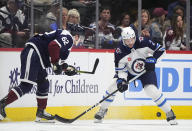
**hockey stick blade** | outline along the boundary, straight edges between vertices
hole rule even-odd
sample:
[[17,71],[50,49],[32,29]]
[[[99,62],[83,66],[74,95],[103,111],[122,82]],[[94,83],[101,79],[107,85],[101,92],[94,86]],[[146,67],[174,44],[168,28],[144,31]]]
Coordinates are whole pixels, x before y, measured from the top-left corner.
[[[82,113],[76,117],[72,119],[68,119],[61,117],[60,116],[56,114],[55,117],[55,119],[59,121],[59,122],[66,123],[72,123],[73,122],[88,112],[97,106],[110,97],[117,92],[118,92],[118,89],[116,90],[104,98],[94,105]],[[142,75],[147,71],[145,70],[141,72],[141,73],[134,77],[130,80],[129,80],[127,84],[131,83],[132,82]]]
[[99,61],[98,57],[95,61],[94,66],[92,72],[87,71],[83,71],[77,70],[78,73],[85,73],[90,74],[94,74],[98,65]]
[[99,61],[99,59],[97,58],[94,65],[92,72],[92,74],[94,74],[98,65]]
[[71,123],[75,120],[71,119],[68,119],[61,117],[60,116],[56,114],[55,117],[56,120],[63,123]]

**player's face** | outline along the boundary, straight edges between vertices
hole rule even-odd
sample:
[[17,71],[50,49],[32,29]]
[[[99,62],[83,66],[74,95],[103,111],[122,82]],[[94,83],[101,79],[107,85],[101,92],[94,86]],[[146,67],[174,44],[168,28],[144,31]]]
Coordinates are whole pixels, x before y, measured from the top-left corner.
[[125,45],[126,45],[130,48],[132,48],[134,46],[135,42],[135,37],[128,39],[124,39],[123,41]]

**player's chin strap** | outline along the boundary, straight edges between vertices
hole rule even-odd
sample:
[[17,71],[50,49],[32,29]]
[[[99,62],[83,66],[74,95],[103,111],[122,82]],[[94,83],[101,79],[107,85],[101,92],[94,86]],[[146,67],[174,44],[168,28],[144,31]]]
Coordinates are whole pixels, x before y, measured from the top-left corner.
[[[118,89],[116,90],[104,98],[94,105],[82,113],[76,117],[72,119],[70,119],[64,118],[56,114],[55,117],[55,119],[63,123],[72,123],[73,122],[88,112],[97,106],[110,97],[117,92],[118,92]],[[147,71],[145,70],[143,71],[139,74],[130,80],[128,80],[130,81],[126,83],[128,84],[132,82],[142,75]]]

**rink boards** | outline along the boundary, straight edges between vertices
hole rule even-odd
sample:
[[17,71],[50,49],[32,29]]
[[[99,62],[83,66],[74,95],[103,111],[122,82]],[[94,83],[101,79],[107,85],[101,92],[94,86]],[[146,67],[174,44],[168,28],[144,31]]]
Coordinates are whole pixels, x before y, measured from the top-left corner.
[[[69,64],[73,65],[81,70],[91,71],[96,58],[100,59],[98,67],[94,75],[86,74],[81,74],[71,77],[63,75],[55,76],[51,69],[47,69],[50,84],[48,106],[47,111],[54,114],[56,113],[67,118],[73,118],[86,110],[101,100],[105,91],[112,81],[114,73],[114,65],[113,50],[73,50],[67,61]],[[179,52],[169,52],[163,55],[159,60],[156,66],[156,74],[157,74],[159,90],[161,90],[169,103],[171,104],[176,114],[178,119],[192,119],[192,69],[192,52],[181,52],[177,54]],[[129,90],[124,93],[118,93],[105,119],[161,119],[165,118],[165,114],[147,97],[143,91],[141,83],[137,80],[136,87],[132,84],[130,84]],[[3,98],[7,94],[8,90],[19,84],[20,62],[20,50],[11,49],[13,50],[1,49],[0,54],[1,65],[0,72],[1,76],[0,83],[0,98]],[[17,101],[8,106],[6,109],[9,120],[13,121],[34,120],[36,111],[36,99],[35,97],[36,87],[35,85],[29,94],[27,94]],[[93,119],[94,113],[99,109],[96,107],[81,118],[82,119]],[[156,112],[161,112],[161,116],[157,117]]]

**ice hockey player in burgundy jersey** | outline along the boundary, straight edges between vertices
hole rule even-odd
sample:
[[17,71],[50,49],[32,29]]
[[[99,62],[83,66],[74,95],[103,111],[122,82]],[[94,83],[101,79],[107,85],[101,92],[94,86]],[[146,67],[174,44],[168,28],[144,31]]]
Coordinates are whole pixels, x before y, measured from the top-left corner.
[[41,122],[44,120],[43,119],[47,121],[52,122],[54,121],[54,116],[45,112],[45,111],[47,104],[48,95],[49,87],[49,82],[47,79],[47,75],[46,68],[48,67],[52,67],[54,73],[57,75],[61,74],[63,70],[65,74],[66,75],[71,76],[77,74],[77,73],[74,67],[70,65],[68,65],[65,61],[68,57],[72,46],[73,44],[73,39],[71,34],[66,30],[61,30],[59,29],[54,31],[36,35],[29,39],[25,47],[22,51],[20,56],[21,62],[21,66],[20,79],[21,83],[16,87],[11,89],[7,95],[0,102],[0,120],[3,120],[6,116],[5,107],[21,97],[27,93],[32,89],[33,85],[37,85],[37,89],[36,93],[37,103],[36,122]]

